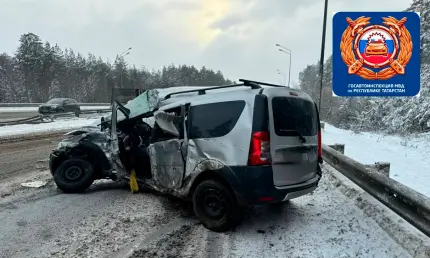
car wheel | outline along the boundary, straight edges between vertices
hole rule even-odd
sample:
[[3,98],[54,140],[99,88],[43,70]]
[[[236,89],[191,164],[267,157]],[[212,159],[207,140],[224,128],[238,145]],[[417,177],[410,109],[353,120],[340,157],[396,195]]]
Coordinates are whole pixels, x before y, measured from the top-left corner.
[[207,180],[200,183],[195,190],[193,194],[193,206],[194,212],[205,228],[217,232],[223,232],[235,226],[239,222],[240,214],[240,210],[234,196],[228,188],[219,182],[214,180]]
[[79,109],[78,111],[77,109],[74,113],[76,117],[79,117],[80,113]]
[[89,162],[83,159],[75,158],[71,158],[61,163],[54,173],[54,180],[58,188],[64,192],[69,193],[78,193],[84,191],[91,186],[95,179],[95,175],[93,167]]

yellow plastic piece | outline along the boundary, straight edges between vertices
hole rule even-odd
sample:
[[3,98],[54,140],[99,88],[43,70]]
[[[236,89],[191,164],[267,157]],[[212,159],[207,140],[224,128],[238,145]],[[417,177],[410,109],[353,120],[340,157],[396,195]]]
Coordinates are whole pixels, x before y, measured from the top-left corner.
[[132,193],[135,193],[139,191],[139,188],[136,177],[136,172],[135,174],[134,168],[131,172],[130,177],[130,188]]

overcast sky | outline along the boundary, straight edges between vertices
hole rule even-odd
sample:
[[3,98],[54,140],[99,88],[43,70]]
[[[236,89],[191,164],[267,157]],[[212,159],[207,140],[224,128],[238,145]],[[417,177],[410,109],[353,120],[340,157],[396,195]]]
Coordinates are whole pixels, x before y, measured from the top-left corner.
[[[19,36],[24,33],[31,32],[38,34],[43,40],[86,54],[90,52],[105,59],[113,61],[116,55],[132,46],[132,52],[126,57],[127,63],[157,69],[168,64],[186,64],[200,67],[204,65],[209,68],[222,71],[229,79],[235,80],[243,78],[279,83],[284,79],[277,72],[277,68],[287,73],[289,62],[288,55],[278,51],[274,44],[278,43],[292,50],[292,66],[291,81],[297,81],[299,73],[306,65],[318,61],[320,53],[324,0],[0,0],[0,16],[2,20],[0,46],[0,52],[14,53],[18,45]],[[334,11],[401,11],[408,7],[413,0],[329,0],[326,57],[332,52],[331,29],[331,18]]]

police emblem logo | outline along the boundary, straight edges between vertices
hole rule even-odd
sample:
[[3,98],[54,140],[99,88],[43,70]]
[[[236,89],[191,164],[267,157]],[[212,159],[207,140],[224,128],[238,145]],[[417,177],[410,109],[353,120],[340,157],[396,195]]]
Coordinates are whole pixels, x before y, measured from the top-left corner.
[[340,49],[342,59],[348,67],[348,74],[352,75],[355,74],[366,80],[387,80],[397,75],[404,75],[406,71],[406,66],[411,59],[413,46],[411,35],[406,26],[406,16],[399,20],[393,17],[383,17],[382,25],[370,24],[370,17],[361,16],[354,20],[348,17],[346,19],[348,25],[341,38]]

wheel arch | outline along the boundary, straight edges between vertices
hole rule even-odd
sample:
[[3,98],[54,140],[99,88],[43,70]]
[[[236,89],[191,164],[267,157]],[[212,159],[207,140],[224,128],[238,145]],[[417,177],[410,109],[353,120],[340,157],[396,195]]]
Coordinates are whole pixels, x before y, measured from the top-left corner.
[[215,170],[207,170],[203,171],[196,176],[192,182],[187,195],[188,198],[192,198],[193,194],[197,187],[200,183],[206,180],[214,180],[218,181],[228,188],[239,203],[243,202],[242,192],[241,189],[241,185],[238,179],[234,173],[229,167],[225,166],[223,168]]
[[102,149],[94,143],[87,141],[81,141],[78,145],[66,150],[59,155],[52,161],[51,170],[53,174],[57,168],[69,157],[77,157],[82,158],[88,161],[92,164],[94,169],[97,176],[102,176],[102,172],[111,168],[110,163]]

